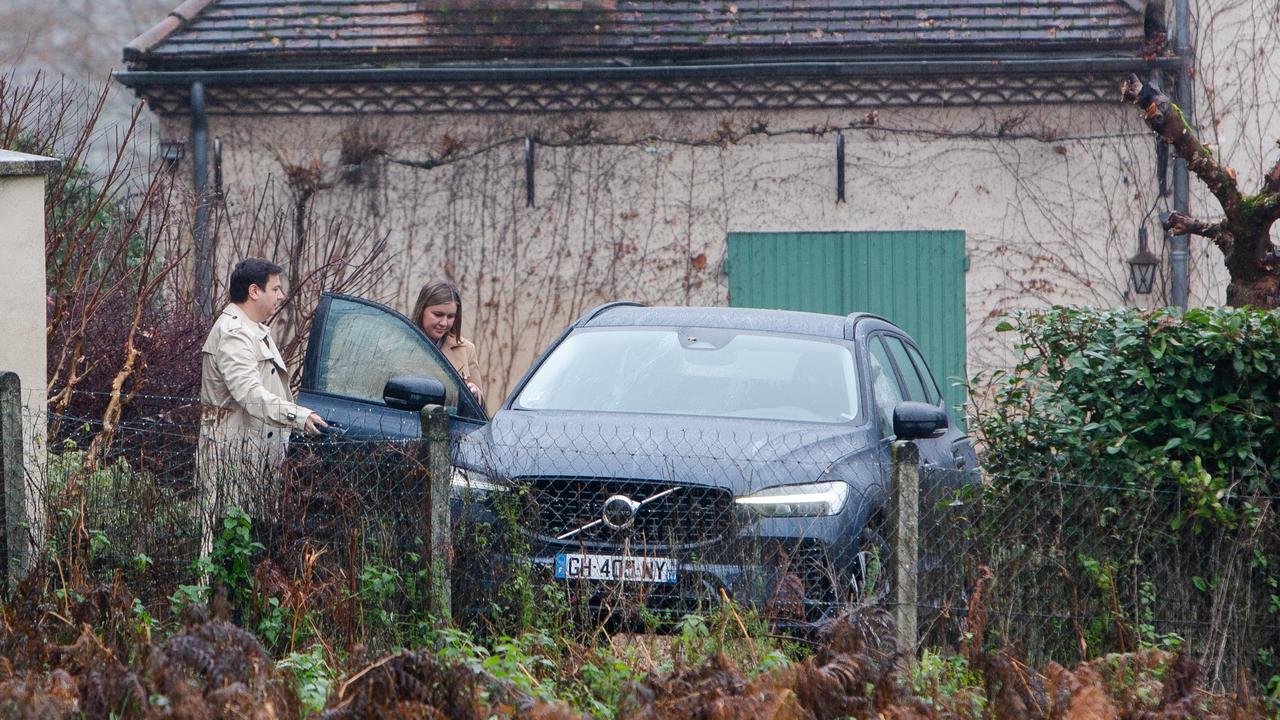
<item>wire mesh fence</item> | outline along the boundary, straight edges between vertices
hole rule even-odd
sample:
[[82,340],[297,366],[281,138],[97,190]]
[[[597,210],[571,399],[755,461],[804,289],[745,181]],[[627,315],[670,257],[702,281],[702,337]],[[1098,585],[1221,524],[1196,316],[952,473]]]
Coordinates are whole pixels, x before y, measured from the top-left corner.
[[990,477],[981,489],[980,502],[971,518],[972,564],[979,574],[970,576],[967,587],[991,587],[989,608],[983,619],[988,639],[1023,647],[1032,663],[1052,659],[1065,662],[1153,646],[1172,650],[1185,649],[1200,660],[1212,680],[1232,687],[1242,669],[1263,680],[1276,674],[1274,653],[1280,643],[1279,599],[1270,558],[1276,556],[1279,525],[1272,510],[1273,497],[1218,497],[1220,510],[1232,506],[1243,509],[1235,520],[1203,512],[1205,496],[1190,489],[1115,477],[1100,477],[1065,472],[1047,463],[1035,473]]
[[[28,463],[26,482],[32,576],[52,589],[74,587],[72,580],[124,581],[152,616],[160,617],[222,585],[258,619],[281,607],[294,626],[306,622],[348,642],[394,645],[415,625],[450,614],[459,621],[510,627],[558,614],[595,627],[662,630],[689,613],[712,610],[730,599],[779,630],[807,634],[854,603],[907,604],[918,623],[920,646],[1014,644],[1035,664],[1052,659],[1065,663],[1148,646],[1186,647],[1223,683],[1240,671],[1268,678],[1280,643],[1277,590],[1266,562],[1280,543],[1270,497],[1252,497],[1234,522],[1214,522],[1187,489],[1062,471],[1049,462],[1014,476],[990,476],[972,468],[934,464],[924,450],[910,468],[920,496],[912,508],[893,506],[905,474],[884,440],[822,428],[785,433],[757,422],[695,432],[675,416],[643,428],[516,420],[443,443],[351,434],[258,438],[254,445],[201,449],[199,403],[181,398],[136,398],[132,416],[109,428],[88,417],[28,412],[27,436],[40,439]],[[448,477],[450,516],[446,552],[433,555],[431,453]],[[450,607],[432,606],[432,577],[449,578]],[[909,555],[900,542],[912,533],[918,539]]]

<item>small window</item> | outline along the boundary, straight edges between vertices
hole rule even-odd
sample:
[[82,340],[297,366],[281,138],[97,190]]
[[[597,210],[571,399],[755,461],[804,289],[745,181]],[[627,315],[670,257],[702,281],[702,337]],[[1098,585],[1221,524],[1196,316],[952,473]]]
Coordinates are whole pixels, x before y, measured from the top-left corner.
[[929,403],[937,404],[942,396],[942,394],[927,364],[916,347],[910,344],[906,344],[905,346],[920,376],[923,380],[926,392],[929,394]]
[[460,389],[456,376],[441,365],[448,362],[430,347],[430,341],[401,317],[378,307],[334,297],[329,306],[322,331],[315,387],[320,392],[360,400],[382,403],[385,384],[392,376],[413,375],[437,379],[445,385],[447,405],[457,407]]
[[875,404],[882,437],[893,436],[893,411],[903,398],[892,364],[879,336],[868,339],[869,360]]
[[907,353],[905,343],[898,337],[887,335],[882,337],[888,348],[904,384],[904,393],[907,399],[919,402],[934,402],[926,390],[925,385],[920,377]]

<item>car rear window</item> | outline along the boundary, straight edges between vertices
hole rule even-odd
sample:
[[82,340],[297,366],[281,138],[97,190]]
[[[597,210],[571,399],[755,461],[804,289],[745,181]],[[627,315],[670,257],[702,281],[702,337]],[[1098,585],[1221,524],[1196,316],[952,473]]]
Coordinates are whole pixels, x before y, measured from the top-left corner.
[[859,405],[855,365],[848,348],[834,341],[790,335],[691,328],[603,328],[578,330],[553,351],[512,404],[519,409],[675,414],[844,424],[855,419]]

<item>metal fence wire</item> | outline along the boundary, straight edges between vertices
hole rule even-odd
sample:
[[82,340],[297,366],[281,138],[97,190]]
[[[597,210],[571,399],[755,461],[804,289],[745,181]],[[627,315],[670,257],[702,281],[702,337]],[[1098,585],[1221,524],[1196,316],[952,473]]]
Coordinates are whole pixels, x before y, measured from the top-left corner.
[[[253,597],[289,602],[305,585],[308,620],[354,642],[391,646],[404,626],[449,615],[459,621],[503,626],[558,612],[599,627],[661,630],[690,613],[713,610],[729,599],[785,632],[808,633],[855,603],[909,606],[922,646],[1013,645],[1033,661],[1067,663],[1148,646],[1188,649],[1223,683],[1241,668],[1259,678],[1276,672],[1278,590],[1259,560],[1276,552],[1280,531],[1268,497],[1247,498],[1251,512],[1234,524],[1199,523],[1184,489],[1058,470],[1050,458],[1015,477],[913,464],[920,499],[910,507],[894,507],[903,474],[883,445],[816,433],[685,432],[678,419],[643,434],[602,425],[571,431],[530,423],[486,436],[455,437],[450,441],[360,439],[334,433],[251,446],[200,449],[198,401],[175,398],[135,398],[132,417],[109,428],[93,418],[38,412],[25,415],[26,437],[34,439],[26,477],[27,534],[33,555],[27,572],[52,588],[120,578],[154,616],[161,617],[220,581]],[[431,468],[448,473],[450,519],[444,553],[432,553]],[[448,578],[448,607],[432,607],[428,597],[432,576]],[[915,537],[915,552],[904,558],[902,539]]]

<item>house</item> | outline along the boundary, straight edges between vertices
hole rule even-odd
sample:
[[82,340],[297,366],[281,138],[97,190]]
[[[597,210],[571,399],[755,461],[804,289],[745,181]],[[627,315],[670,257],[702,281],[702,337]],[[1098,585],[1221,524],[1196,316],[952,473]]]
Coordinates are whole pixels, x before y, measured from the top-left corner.
[[[1181,277],[1192,305],[1219,302],[1225,280],[1216,250],[1196,242],[1185,270],[1171,269],[1157,216],[1181,200],[1160,190],[1163,163],[1135,108],[1118,103],[1120,82],[1131,72],[1172,83],[1184,63],[1163,40],[1175,9],[1142,0],[971,0],[905,4],[884,0],[685,2],[666,0],[341,1],[189,0],[123,50],[128,70],[117,75],[161,118],[162,139],[187,146],[181,166],[215,186],[226,207],[210,210],[192,241],[216,275],[241,251],[281,254],[277,248],[253,246],[231,230],[265,193],[296,212],[294,260],[305,265],[342,251],[378,270],[364,293],[406,311],[423,281],[447,275],[464,289],[465,328],[482,351],[491,404],[517,380],[534,357],[572,318],[600,302],[622,298],[652,303],[771,306],[842,313],[866,309],[889,316],[919,338],[937,375],[959,378],[1009,362],[1007,339],[992,332],[999,315],[1011,309],[1063,302],[1106,306],[1166,304]],[[1143,224],[1162,263],[1154,294],[1136,294],[1128,264]]]

